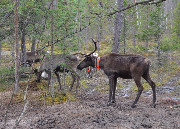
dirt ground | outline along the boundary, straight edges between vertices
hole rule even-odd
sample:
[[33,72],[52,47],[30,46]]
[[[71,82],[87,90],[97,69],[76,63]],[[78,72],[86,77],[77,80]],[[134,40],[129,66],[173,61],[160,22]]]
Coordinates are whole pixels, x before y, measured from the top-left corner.
[[[135,92],[130,92],[128,97],[124,97],[120,89],[117,90],[116,99],[116,105],[112,106],[107,106],[108,92],[101,93],[96,90],[95,85],[92,85],[94,80],[89,84],[92,87],[85,91],[80,93],[76,102],[65,102],[65,103],[48,106],[29,105],[20,123],[17,127],[19,129],[51,129],[49,128],[58,129],[107,129],[142,129],[146,128],[159,129],[180,129],[180,86],[177,82],[180,78],[180,74],[175,75],[177,76],[172,77],[166,85],[157,87],[157,104],[156,108],[153,108],[149,105],[152,103],[152,94],[151,89],[145,90],[143,92],[136,108],[131,108],[131,105],[135,98],[136,94]],[[17,104],[13,103],[10,107],[7,119],[7,123],[6,128],[12,128],[15,124],[17,118],[20,114],[23,108],[21,104]],[[7,105],[10,99],[10,92],[6,92],[0,94],[0,103],[1,101],[0,110],[0,127],[2,127],[4,123],[4,117]]]

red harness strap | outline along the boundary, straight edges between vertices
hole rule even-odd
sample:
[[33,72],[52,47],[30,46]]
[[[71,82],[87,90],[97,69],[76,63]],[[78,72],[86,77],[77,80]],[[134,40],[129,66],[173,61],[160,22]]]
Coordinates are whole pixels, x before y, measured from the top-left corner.
[[90,67],[89,65],[88,72],[90,72]]
[[[87,72],[90,72],[91,69],[89,65]],[[86,69],[85,67],[85,71],[86,73]]]
[[99,58],[98,56],[97,61],[96,67],[99,69],[100,57]]

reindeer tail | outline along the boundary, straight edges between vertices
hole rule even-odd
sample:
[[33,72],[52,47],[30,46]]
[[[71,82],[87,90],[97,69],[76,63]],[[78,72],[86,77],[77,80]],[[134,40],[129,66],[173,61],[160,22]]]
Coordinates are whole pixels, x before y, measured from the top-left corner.
[[151,60],[147,58],[145,58],[145,62],[150,66],[151,64]]

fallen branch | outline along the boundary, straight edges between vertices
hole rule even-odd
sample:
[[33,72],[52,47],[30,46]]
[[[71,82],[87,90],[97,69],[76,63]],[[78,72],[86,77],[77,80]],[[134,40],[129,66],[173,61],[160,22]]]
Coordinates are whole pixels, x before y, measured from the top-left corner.
[[16,119],[15,127],[14,125],[13,129],[17,129],[16,128],[19,124],[22,119],[23,116],[25,112],[29,101],[28,102],[27,95],[27,91],[29,86],[29,82],[31,77],[29,74],[29,77],[26,88],[24,98],[24,103],[25,101],[23,109],[18,119],[17,121]]

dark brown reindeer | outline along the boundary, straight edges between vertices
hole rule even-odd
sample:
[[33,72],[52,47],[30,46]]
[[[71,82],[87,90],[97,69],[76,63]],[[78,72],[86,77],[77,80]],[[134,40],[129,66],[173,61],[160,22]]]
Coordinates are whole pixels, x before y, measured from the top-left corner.
[[[58,54],[56,55],[52,55],[52,67],[55,74],[57,78],[60,88],[60,90],[62,90],[62,86],[60,80],[59,72],[70,72],[72,76],[73,79],[70,88],[71,91],[72,89],[72,88],[76,79],[77,79],[76,93],[79,85],[79,81],[80,77],[79,76],[76,72],[75,70],[79,62],[77,56],[73,55],[70,55]],[[45,78],[49,80],[48,81],[47,89],[49,92],[49,88],[51,77],[51,70],[50,72],[51,64],[51,55],[46,55],[43,60],[40,67],[40,70],[35,69],[34,72],[36,76],[36,81],[39,82],[40,82],[41,78]]]
[[[103,70],[106,75],[108,76],[109,80],[109,96],[108,105],[115,103],[115,93],[117,81],[118,76],[119,77],[125,79],[134,79],[135,82],[138,88],[138,91],[137,96],[134,102],[131,107],[133,108],[137,106],[136,105],[138,101],[143,90],[143,87],[141,83],[141,77],[142,77],[148,82],[152,89],[153,93],[153,107],[155,107],[156,97],[156,86],[155,84],[151,79],[149,74],[150,62],[151,64],[150,60],[140,55],[120,55],[115,53],[111,53],[104,56],[100,57],[100,61],[97,65],[99,65],[99,68]],[[95,45],[95,50],[89,54],[85,56],[85,58],[77,67],[77,69],[82,70],[82,69],[90,66],[95,67],[96,67],[96,63],[97,58],[96,58],[92,55],[97,49],[96,43],[93,39],[93,41]]]

